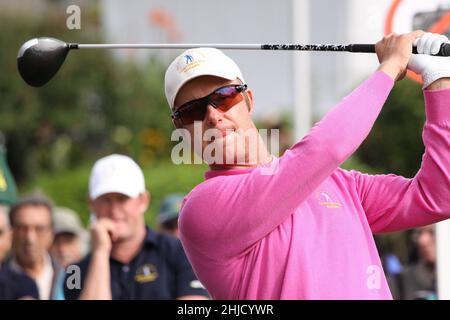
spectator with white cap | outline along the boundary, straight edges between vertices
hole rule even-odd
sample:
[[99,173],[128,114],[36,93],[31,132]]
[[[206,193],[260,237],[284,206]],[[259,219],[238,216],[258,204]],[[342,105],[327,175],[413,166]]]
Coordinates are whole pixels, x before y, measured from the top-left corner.
[[78,264],[81,272],[81,289],[72,289],[65,285],[64,292],[66,299],[172,299],[204,299],[209,296],[197,279],[186,257],[180,242],[176,238],[157,233],[150,228],[146,227],[144,215],[150,203],[150,193],[146,190],[143,172],[134,160],[126,156],[114,154],[100,159],[94,164],[89,181],[89,206],[96,219],[91,228],[92,252]]

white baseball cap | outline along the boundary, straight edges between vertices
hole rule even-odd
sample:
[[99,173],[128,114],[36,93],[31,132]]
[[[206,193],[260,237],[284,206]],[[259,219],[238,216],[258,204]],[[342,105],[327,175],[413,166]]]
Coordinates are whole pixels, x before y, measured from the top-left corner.
[[120,193],[128,196],[134,198],[146,190],[144,176],[142,171],[136,162],[127,156],[117,154],[113,154],[97,160],[92,169],[89,184],[89,197],[93,200],[107,193]]
[[177,57],[169,66],[165,74],[165,92],[168,103],[171,109],[173,109],[176,96],[183,85],[190,80],[202,76],[208,75],[215,76],[230,80],[240,79],[244,84],[245,81],[239,68],[235,62],[221,51],[214,48],[195,48],[187,50]]
[[82,224],[78,214],[70,208],[62,207],[55,207],[54,210],[53,220],[54,228],[54,234],[66,233],[70,233],[79,236],[81,236],[85,230],[82,226]]

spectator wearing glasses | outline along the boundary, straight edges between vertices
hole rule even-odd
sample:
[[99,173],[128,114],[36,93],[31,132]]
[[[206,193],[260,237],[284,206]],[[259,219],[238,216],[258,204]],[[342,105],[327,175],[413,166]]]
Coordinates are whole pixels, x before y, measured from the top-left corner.
[[[255,107],[253,95],[237,65],[218,49],[196,48],[185,51],[170,64],[165,75],[165,92],[174,123],[190,141],[195,150],[211,168],[205,175],[206,181],[195,187],[185,198],[180,214],[180,238],[198,277],[215,299],[392,299],[372,234],[403,230],[436,222],[450,217],[450,149],[449,145],[450,123],[450,60],[428,55],[411,55],[411,47],[416,43],[419,53],[433,54],[438,51],[442,43],[450,42],[444,36],[417,31],[403,35],[388,35],[375,45],[380,65],[374,73],[323,118],[307,135],[277,159],[266,150],[251,117]],[[408,67],[423,76],[426,114],[427,118],[423,133],[425,148],[421,169],[413,179],[392,175],[370,175],[338,168],[359,146],[369,133],[396,81],[403,79]],[[268,88],[276,93],[276,84],[268,82]]]
[[12,206],[9,213],[9,217],[13,232],[13,252],[10,264],[11,268],[17,272],[24,272],[36,282],[39,292],[39,299],[44,300],[58,299],[57,295],[59,282],[57,280],[63,271],[59,265],[50,257],[49,250],[53,240],[53,208],[49,200],[42,196],[37,196],[33,195],[22,199]]
[[39,296],[37,287],[34,281],[28,276],[26,274],[13,271],[7,263],[4,263],[7,255],[11,248],[12,238],[12,231],[9,223],[8,208],[5,204],[0,204],[0,300],[32,299],[38,299]]

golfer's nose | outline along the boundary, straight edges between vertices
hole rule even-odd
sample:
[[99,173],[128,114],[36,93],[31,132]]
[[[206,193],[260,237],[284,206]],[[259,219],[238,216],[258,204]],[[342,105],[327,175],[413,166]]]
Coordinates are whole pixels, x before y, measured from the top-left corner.
[[213,126],[222,121],[223,115],[222,113],[211,105],[208,105],[207,108],[207,112],[205,116],[205,119],[208,125]]

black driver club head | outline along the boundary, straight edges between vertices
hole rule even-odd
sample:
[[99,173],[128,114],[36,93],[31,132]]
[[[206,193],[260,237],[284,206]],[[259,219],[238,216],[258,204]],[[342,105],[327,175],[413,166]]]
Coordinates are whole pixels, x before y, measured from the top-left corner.
[[19,72],[25,82],[30,85],[35,87],[39,87],[45,84],[54,76],[61,66],[67,56],[69,49],[69,44],[54,38],[42,37],[44,38],[35,38],[30,40],[23,44],[18,53],[17,62]]

